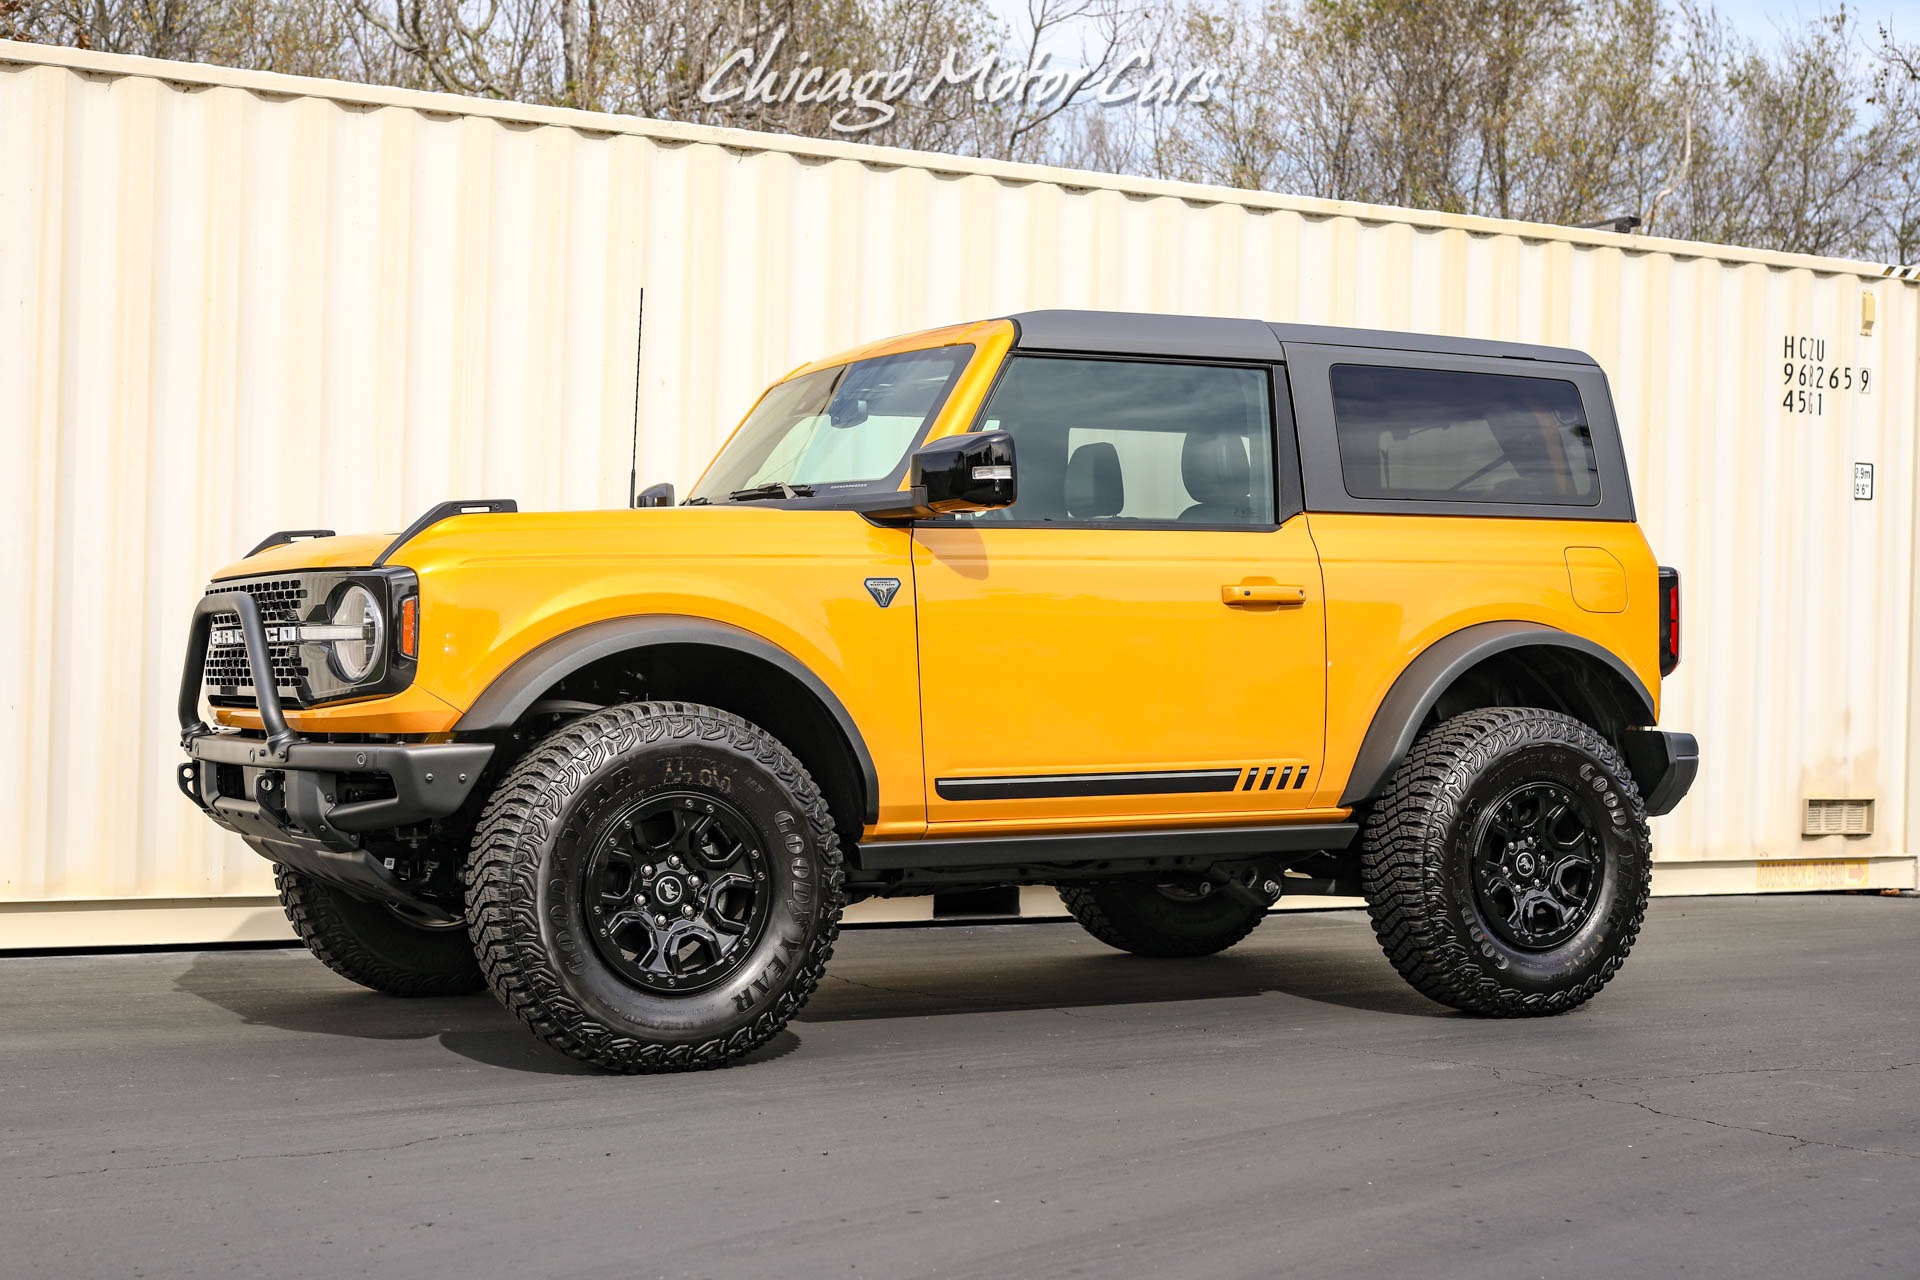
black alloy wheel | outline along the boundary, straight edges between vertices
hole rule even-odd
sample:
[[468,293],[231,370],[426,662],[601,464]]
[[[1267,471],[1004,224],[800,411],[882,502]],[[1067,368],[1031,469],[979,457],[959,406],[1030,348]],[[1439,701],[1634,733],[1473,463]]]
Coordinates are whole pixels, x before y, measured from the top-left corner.
[[617,972],[641,991],[684,994],[701,990],[725,979],[751,954],[766,926],[771,896],[767,882],[767,854],[757,833],[741,811],[720,798],[695,793],[670,791],[649,797],[609,823],[585,866],[583,901],[589,903],[595,947]]
[[1477,822],[1473,868],[1475,894],[1490,930],[1512,946],[1534,951],[1550,950],[1569,939],[1588,921],[1599,898],[1606,868],[1598,834],[1589,811],[1565,786],[1553,781],[1534,781],[1516,787],[1487,808]]

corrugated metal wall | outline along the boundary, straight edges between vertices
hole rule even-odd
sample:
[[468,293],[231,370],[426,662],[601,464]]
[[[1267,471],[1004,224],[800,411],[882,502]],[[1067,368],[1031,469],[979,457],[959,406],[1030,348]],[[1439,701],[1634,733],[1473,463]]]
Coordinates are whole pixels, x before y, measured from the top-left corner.
[[[688,482],[763,384],[804,360],[857,341],[959,319],[1050,305],[1206,313],[1502,337],[1587,348],[1612,374],[1649,538],[1687,576],[1687,663],[1669,690],[1670,722],[1699,732],[1707,764],[1693,798],[1658,830],[1665,888],[1753,888],[1755,859],[1904,857],[1908,844],[1916,408],[1920,286],[1851,264],[927,156],[0,43],[0,513],[5,725],[0,726],[0,901],[215,899],[267,891],[265,864],[200,819],[173,790],[174,700],[186,613],[209,572],[274,527],[394,528],[445,496],[516,495],[526,508],[619,505],[628,487],[638,297],[647,299],[639,410],[641,478]],[[1867,840],[1800,839],[1800,799],[1807,794],[1876,796],[1879,829]],[[1786,411],[1787,339],[1825,343],[1819,367],[1853,370],[1854,389],[1825,388],[1817,414]],[[1851,498],[1854,462],[1877,466],[1875,499]],[[1871,863],[1875,883],[1911,883],[1911,862]]]

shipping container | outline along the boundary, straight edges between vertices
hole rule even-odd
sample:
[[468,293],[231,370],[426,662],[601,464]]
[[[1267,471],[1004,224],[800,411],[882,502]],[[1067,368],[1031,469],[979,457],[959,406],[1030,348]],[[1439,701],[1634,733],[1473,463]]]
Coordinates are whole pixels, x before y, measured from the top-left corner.
[[0,520],[6,722],[0,725],[0,948],[283,936],[265,862],[200,817],[174,788],[176,694],[188,613],[210,573],[274,528],[395,529],[445,497],[514,496],[525,509],[624,505],[636,445],[640,480],[689,483],[762,386],[807,359],[890,333],[1044,306],[1160,311],[1424,331],[1582,347],[1606,368],[1629,446],[1640,517],[1659,557],[1685,574],[1685,661],[1667,689],[1665,722],[1699,734],[1704,766],[1691,798],[1655,825],[1658,893],[1913,886],[1915,514],[1920,270],[1125,178],[0,42]]

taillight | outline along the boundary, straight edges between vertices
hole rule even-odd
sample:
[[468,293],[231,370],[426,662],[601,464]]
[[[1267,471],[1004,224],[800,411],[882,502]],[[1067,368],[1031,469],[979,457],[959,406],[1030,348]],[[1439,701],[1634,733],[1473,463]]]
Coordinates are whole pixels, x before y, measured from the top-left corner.
[[1679,663],[1681,639],[1680,585],[1678,570],[1662,566],[1658,571],[1660,619],[1659,626],[1660,670],[1663,677],[1672,673]]
[[408,658],[417,658],[418,644],[418,596],[408,596],[402,601],[400,609],[399,644],[401,654]]

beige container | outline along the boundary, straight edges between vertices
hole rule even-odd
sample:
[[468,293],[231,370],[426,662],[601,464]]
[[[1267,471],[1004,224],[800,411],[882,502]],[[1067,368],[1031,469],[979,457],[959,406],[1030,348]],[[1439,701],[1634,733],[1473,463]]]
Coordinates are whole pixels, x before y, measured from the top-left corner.
[[[1418,330],[1579,346],[1611,374],[1648,537],[1685,576],[1685,663],[1668,688],[1667,723],[1699,734],[1705,762],[1692,797],[1656,826],[1660,892],[1913,885],[1910,806],[1919,282],[1879,266],[900,152],[0,42],[0,578],[6,720],[0,724],[0,947],[281,935],[262,860],[200,818],[174,789],[176,691],[187,615],[209,572],[276,527],[395,528],[444,497],[513,496],[530,509],[623,503],[635,424],[637,300],[645,287],[645,347],[638,378],[641,478],[688,483],[763,385],[803,361],[866,338],[1045,305],[1150,310]],[[1856,465],[1873,466],[1872,499],[1855,499]]]

